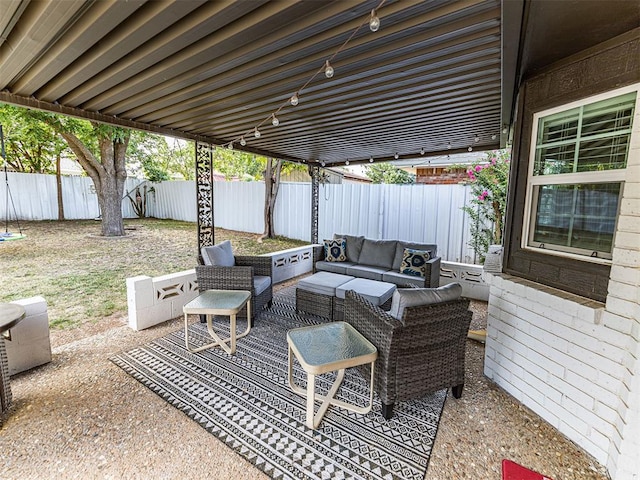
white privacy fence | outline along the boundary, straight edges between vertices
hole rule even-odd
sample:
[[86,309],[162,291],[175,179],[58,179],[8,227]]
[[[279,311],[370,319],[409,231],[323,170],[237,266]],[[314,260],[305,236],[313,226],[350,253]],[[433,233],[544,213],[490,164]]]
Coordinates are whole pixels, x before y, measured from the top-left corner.
[[[400,239],[425,243],[437,243],[442,260],[474,264],[475,256],[470,246],[469,217],[460,209],[470,201],[470,188],[459,185],[382,185],[360,184],[329,184],[320,186],[319,215],[319,239],[330,238],[335,233],[358,235],[380,239]],[[214,222],[217,227],[260,234],[263,230],[264,182],[215,182],[214,187]],[[30,174],[9,173],[9,184],[19,220],[57,219],[57,204],[55,176]],[[286,237],[309,241],[311,226],[311,185],[307,183],[283,183],[280,188],[274,217],[276,233]],[[152,185],[155,191],[149,197],[147,212],[150,217],[197,222],[196,190],[194,181],[170,181]],[[94,219],[99,214],[97,200],[91,179],[85,177],[63,177],[63,199],[66,219]],[[0,219],[6,220],[5,183],[3,178],[0,187]],[[123,202],[123,213],[126,218],[136,218],[129,202],[126,198]],[[138,179],[127,179],[126,189],[131,190],[142,181]],[[9,205],[10,219],[14,219],[13,208]]]

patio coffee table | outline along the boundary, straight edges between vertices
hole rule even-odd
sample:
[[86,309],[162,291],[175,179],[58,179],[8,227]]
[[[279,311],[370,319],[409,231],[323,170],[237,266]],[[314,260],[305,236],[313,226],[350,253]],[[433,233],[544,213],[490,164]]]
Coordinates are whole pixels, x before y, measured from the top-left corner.
[[[374,368],[377,357],[377,348],[349,324],[344,322],[329,323],[293,329],[287,332],[288,352],[288,382],[293,391],[307,398],[306,409],[306,427],[313,429],[317,428],[330,405],[334,405],[357,413],[366,414],[372,409]],[[364,407],[344,402],[333,398],[343,381],[345,369],[371,363],[371,371],[369,404]],[[338,374],[326,396],[315,393],[315,376],[321,374],[338,370]],[[293,356],[296,357],[307,374],[307,385],[306,390],[295,382],[293,376]],[[322,402],[318,412],[314,414],[316,399]]]
[[[242,290],[206,290],[183,307],[185,327],[185,346],[190,352],[195,353],[212,347],[219,346],[229,354],[234,354],[236,349],[236,340],[245,336],[251,331],[251,306],[250,302],[251,292]],[[192,349],[189,344],[188,323],[187,318],[189,314],[206,315],[208,333],[216,340],[206,345]],[[213,329],[212,317],[216,315],[225,315],[230,317],[230,337],[222,340]],[[247,304],[247,329],[241,334],[236,336],[236,315]]]

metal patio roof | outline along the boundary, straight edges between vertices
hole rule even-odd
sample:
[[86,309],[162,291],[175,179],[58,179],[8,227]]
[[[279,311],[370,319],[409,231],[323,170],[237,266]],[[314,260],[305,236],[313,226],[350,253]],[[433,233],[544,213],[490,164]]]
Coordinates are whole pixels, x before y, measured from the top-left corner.
[[[0,0],[0,101],[221,145],[234,141],[234,147],[287,160],[333,164],[373,160],[426,156],[497,148],[506,142],[505,126],[511,123],[523,13],[524,0],[396,0],[277,0],[157,1],[131,0]],[[382,26],[376,33],[369,30],[369,15],[375,7]],[[322,69],[328,58],[336,73],[327,79]],[[300,103],[293,107],[288,100],[298,91]],[[281,125],[273,127],[270,116],[276,112]],[[552,55],[566,54],[562,47]],[[262,137],[252,135],[258,126]],[[526,59],[536,61],[535,52]],[[248,144],[239,145],[242,135]]]

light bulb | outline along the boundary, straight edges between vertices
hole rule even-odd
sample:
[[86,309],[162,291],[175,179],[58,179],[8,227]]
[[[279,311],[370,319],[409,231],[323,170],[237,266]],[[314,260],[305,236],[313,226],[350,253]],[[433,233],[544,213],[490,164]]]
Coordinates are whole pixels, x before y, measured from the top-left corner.
[[229,149],[232,150],[233,150],[233,141],[231,141],[228,146]]
[[334,69],[330,64],[328,59],[325,64],[325,74],[326,78],[332,78],[334,74]]
[[478,143],[480,140],[479,136],[477,135],[475,135],[474,140],[475,143]]
[[399,158],[399,154],[396,152],[394,156],[395,159],[398,159]]
[[451,144],[452,143],[448,142],[447,147],[447,149],[451,149],[452,147],[451,148]]
[[347,166],[351,163],[347,160],[345,163],[346,166],[347,164]]
[[257,127],[255,127],[254,134],[255,138],[260,138],[261,134]]
[[242,136],[240,140],[240,144],[243,146],[246,146],[246,139],[245,141],[244,136]]
[[496,134],[493,134],[491,137],[492,140],[496,140],[496,136],[497,138]]
[[295,93],[291,96],[290,101],[291,105],[293,106],[297,106],[299,103],[299,98],[297,93]]
[[324,167],[325,166],[325,162],[321,162],[321,166]]
[[371,163],[375,162],[374,161],[373,157],[370,157],[369,162]]
[[380,27],[380,20],[376,13],[375,9],[374,8],[371,12],[371,17],[369,23],[370,30],[373,32],[377,32]]
[[272,124],[277,127],[280,123],[278,118],[277,118],[274,113],[272,116]]
[[425,153],[425,149],[423,148],[421,148],[420,153],[422,155],[426,154]]
[[470,145],[470,147],[468,147],[468,151],[471,152],[473,151],[473,149]]
[[504,128],[503,128],[502,132],[503,134],[507,134],[508,130],[508,128],[506,127]]

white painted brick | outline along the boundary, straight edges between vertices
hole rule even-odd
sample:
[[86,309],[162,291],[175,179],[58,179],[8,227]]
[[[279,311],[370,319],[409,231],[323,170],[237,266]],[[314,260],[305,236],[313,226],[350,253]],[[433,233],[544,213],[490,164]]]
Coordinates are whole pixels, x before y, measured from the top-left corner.
[[631,198],[632,192],[634,190],[631,183],[631,187],[628,192],[625,190],[624,195],[620,205],[619,216],[640,216],[640,198]]
[[640,269],[633,268],[631,267],[613,264],[610,271],[610,279],[616,281],[632,285],[640,285]]
[[[561,335],[551,333],[548,331],[531,325],[531,330],[530,332],[533,337],[540,341],[544,344],[549,348],[563,352],[567,350],[568,341],[564,339]],[[558,325],[558,328],[563,326]]]
[[615,236],[615,248],[625,249],[627,250],[636,251],[640,250],[638,234],[634,232],[630,232],[618,231]]
[[598,400],[595,404],[594,413],[603,420],[613,425],[618,421],[619,415],[617,411],[605,404]]
[[567,354],[580,362],[582,362],[587,365],[594,366],[599,370],[601,370],[610,375],[617,377],[621,377],[625,367],[580,346],[572,344],[568,344]]
[[614,264],[619,265],[635,268],[640,267],[640,252],[636,251],[620,249],[614,249],[612,261]]
[[607,305],[606,309],[610,312],[631,319],[636,315],[638,303],[633,301],[629,301],[620,299],[610,295],[607,299]]
[[640,233],[640,223],[636,217],[630,216],[618,216],[618,231],[631,232],[636,233]]
[[619,299],[626,300],[634,302],[638,302],[639,298],[639,290],[638,286],[611,280],[608,286],[608,295]]
[[603,327],[611,329],[627,336],[631,334],[632,330],[633,322],[628,318],[617,315],[607,311],[603,312],[602,323]]
[[552,375],[559,378],[563,378],[566,369],[564,365],[557,361],[558,356],[551,357],[547,355],[544,355],[537,351],[530,349],[527,353],[526,359],[527,358],[534,363],[538,365],[549,373],[549,377],[547,377],[547,382]]
[[560,352],[556,352],[553,360],[564,368],[575,372],[581,374],[587,378],[594,378],[597,376],[598,372],[594,366],[586,363],[579,359],[572,357],[565,353]]
[[563,400],[562,404],[566,409],[565,400],[567,398],[584,409],[588,411],[592,410],[594,408],[595,402],[592,396],[588,393],[568,383],[563,379],[559,379],[552,376],[549,381],[550,385],[563,393]]

